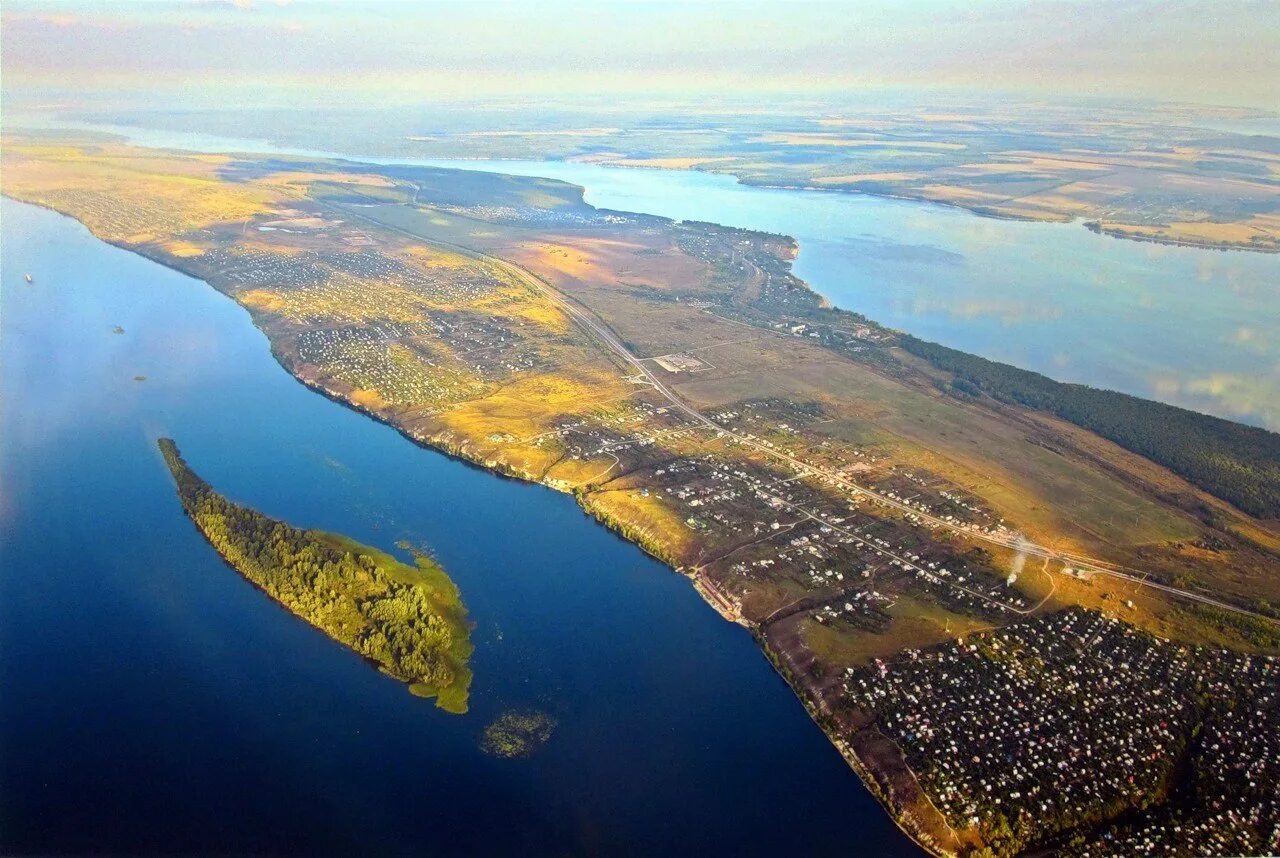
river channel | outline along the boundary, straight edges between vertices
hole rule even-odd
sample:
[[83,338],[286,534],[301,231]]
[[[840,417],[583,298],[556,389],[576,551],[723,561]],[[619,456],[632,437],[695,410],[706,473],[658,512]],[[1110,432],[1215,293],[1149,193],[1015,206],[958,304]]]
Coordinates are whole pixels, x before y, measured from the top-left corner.
[[[0,311],[0,853],[587,854],[894,854],[914,851],[779,678],[746,631],[721,619],[682,578],[587,518],[566,494],[501,478],[414,445],[395,431],[308,390],[280,368],[244,310],[205,284],[97,240],[71,218],[4,199]],[[429,546],[459,586],[475,625],[471,710],[464,716],[447,715],[277,606],[223,563],[184,516],[155,443],[160,436],[175,437],[190,465],[228,497],[300,526],[329,529],[390,551],[402,539]],[[486,723],[511,708],[537,708],[558,721],[549,743],[529,760],[497,760],[477,746]]]

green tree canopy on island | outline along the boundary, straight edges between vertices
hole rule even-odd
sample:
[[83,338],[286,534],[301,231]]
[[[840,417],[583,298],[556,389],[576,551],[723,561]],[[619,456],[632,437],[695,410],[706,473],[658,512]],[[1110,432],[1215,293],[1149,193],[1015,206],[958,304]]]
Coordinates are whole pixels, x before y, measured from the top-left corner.
[[416,568],[400,562],[390,555],[337,534],[297,528],[225,499],[189,468],[172,439],[160,439],[159,446],[176,483],[184,510],[219,554],[238,572],[290,611],[376,665],[384,673],[408,685],[412,694],[436,698],[438,707],[456,713],[466,712],[471,673],[467,665],[472,650],[466,613],[457,588],[436,562],[419,554]]

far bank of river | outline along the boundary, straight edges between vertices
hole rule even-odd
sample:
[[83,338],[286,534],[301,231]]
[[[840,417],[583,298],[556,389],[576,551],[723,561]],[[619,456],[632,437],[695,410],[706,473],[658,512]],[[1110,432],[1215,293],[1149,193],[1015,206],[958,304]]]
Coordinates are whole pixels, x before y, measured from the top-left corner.
[[75,125],[123,134],[139,145],[222,152],[260,152],[351,158],[378,163],[417,164],[561,179],[585,187],[587,201],[602,208],[705,221],[790,235],[800,242],[795,272],[834,304],[922,338],[1067,381],[1108,388],[1280,431],[1280,255],[1157,245],[1096,235],[1080,225],[997,220],[941,205],[835,192],[764,188],[741,185],[733,177],[692,171],[627,169],[571,162],[399,159],[281,147],[262,141],[128,127]]
[[1273,429],[1280,429],[1280,277],[1280,255],[1146,244],[1094,234],[1081,225],[997,220],[937,204],[834,192],[750,187],[726,176],[690,171],[629,169],[565,162],[434,160],[428,165],[555,178],[585,187],[587,200],[598,207],[711,222],[789,235],[800,242],[794,272],[835,305],[928,340],[1067,381],[1111,389]]

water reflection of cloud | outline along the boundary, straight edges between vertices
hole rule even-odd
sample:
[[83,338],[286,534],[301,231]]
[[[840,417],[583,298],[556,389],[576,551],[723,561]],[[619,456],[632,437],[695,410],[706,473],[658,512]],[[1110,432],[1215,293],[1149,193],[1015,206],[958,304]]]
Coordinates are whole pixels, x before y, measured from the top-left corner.
[[983,298],[957,299],[938,297],[914,296],[908,303],[910,313],[917,315],[942,315],[952,319],[969,321],[977,319],[996,319],[1004,326],[1012,326],[1032,322],[1054,321],[1062,317],[1062,309],[1055,305],[1039,302],[1034,303],[1017,299]]
[[931,245],[902,243],[870,237],[851,237],[840,241],[841,246],[856,254],[861,258],[886,263],[912,263],[936,265],[961,266],[968,262],[964,254]]
[[1213,255],[1205,253],[1197,257],[1197,277],[1200,283],[1205,283],[1212,282],[1216,275]]
[[1151,379],[1151,387],[1154,394],[1163,400],[1189,408],[1209,411],[1280,431],[1280,363],[1253,374],[1214,372],[1198,376],[1180,377],[1163,373]]
[[1246,300],[1274,300],[1276,293],[1276,281],[1273,276],[1253,271],[1246,272],[1242,268],[1231,266],[1221,273],[1219,278],[1233,295],[1239,299]]
[[1278,353],[1280,330],[1271,329],[1267,326],[1252,323],[1239,326],[1223,334],[1220,341],[1241,352],[1264,358],[1268,358]]

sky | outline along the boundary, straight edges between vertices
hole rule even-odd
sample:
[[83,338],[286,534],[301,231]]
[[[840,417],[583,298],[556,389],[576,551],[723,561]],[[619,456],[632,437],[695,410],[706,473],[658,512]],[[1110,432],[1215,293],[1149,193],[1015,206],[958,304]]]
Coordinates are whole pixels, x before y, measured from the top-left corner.
[[77,2],[6,0],[0,6],[0,57],[6,99],[30,98],[38,93],[144,99],[160,104],[406,102],[436,99],[579,94],[695,98],[708,93],[852,93],[899,89],[1018,92],[1049,96],[1102,96],[1280,109],[1280,2],[1276,0],[1036,0],[864,0],[849,2],[696,2],[421,2],[349,3],[320,0],[156,0]]

